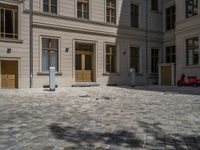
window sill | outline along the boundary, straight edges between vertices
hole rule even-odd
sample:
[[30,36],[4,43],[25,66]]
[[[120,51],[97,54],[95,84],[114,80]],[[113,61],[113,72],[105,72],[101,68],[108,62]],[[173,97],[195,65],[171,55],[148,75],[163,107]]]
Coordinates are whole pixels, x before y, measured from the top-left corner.
[[159,10],[152,10],[151,8],[151,12],[154,13],[158,14],[162,14],[163,13]]
[[[38,72],[37,75],[40,76],[48,76],[49,74],[49,72]],[[56,76],[62,76],[64,74],[62,72],[58,72],[57,71]]]
[[15,39],[4,38],[0,38],[0,42],[14,43],[23,43],[23,40]]
[[121,74],[119,73],[103,73],[103,76],[119,76]]
[[186,66],[182,68],[184,69],[200,69],[200,66],[198,65],[189,65],[191,66]]

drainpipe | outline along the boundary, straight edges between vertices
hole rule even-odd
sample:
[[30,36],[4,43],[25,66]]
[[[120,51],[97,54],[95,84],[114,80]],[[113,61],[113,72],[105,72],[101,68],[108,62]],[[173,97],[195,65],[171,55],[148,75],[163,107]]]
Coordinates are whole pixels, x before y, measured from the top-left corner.
[[30,38],[29,36],[30,50],[30,88],[32,88],[33,73],[33,0],[29,0],[30,4],[29,5],[30,16],[29,19],[30,33],[29,32],[30,36],[29,34]]
[[149,66],[148,61],[148,10],[149,12],[148,7],[148,0],[146,0],[146,82],[148,85],[148,64]]

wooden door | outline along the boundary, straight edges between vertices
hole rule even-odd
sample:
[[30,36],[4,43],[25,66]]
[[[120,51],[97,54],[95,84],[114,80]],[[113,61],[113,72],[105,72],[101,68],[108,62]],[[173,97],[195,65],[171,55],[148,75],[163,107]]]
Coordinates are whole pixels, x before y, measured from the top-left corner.
[[76,81],[79,82],[92,82],[92,78],[93,74],[92,69],[93,71],[92,67],[93,67],[92,61],[93,63],[92,57],[92,53],[90,52],[77,52],[76,55]]
[[16,61],[6,61],[2,60],[1,63],[1,88],[6,88],[10,89],[13,88],[17,88],[18,86],[18,62]]
[[161,69],[161,85],[172,85],[172,67],[170,66],[162,66]]
[[2,75],[2,88],[15,88],[16,87],[15,82],[15,75],[11,75],[5,74],[7,75]]

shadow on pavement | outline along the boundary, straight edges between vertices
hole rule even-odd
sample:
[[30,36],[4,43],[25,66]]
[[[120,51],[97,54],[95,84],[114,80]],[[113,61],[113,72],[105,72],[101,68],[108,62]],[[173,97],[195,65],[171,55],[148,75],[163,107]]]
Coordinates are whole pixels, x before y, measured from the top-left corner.
[[129,148],[138,148],[143,146],[143,141],[140,140],[136,138],[136,136],[132,133],[124,130],[120,130],[112,133],[107,132],[105,133],[93,132],[81,130],[74,127],[72,127],[68,126],[64,127],[58,124],[51,124],[49,127],[50,130],[56,139],[64,140],[74,144],[76,146],[70,148],[73,149],[79,149],[83,148],[90,149],[96,149],[96,143],[108,144],[109,145],[121,146]]
[[146,85],[144,86],[137,86],[133,87],[129,86],[119,86],[117,87],[124,88],[137,90],[146,91],[161,92],[165,93],[180,94],[196,95],[200,95],[200,87],[192,87],[188,86],[184,87],[171,86],[167,86],[151,85]]

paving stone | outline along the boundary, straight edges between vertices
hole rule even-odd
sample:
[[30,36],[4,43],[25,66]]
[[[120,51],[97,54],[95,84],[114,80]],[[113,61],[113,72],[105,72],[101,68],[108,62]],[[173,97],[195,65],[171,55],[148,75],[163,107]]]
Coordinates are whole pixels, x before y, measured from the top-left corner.
[[[48,92],[41,89],[7,90],[0,90],[0,150],[60,150],[81,149],[92,150],[96,149],[103,150],[132,150],[159,149],[157,150],[168,149],[200,149],[200,116],[200,97],[197,93],[193,88],[174,88],[154,86],[140,87],[131,88],[126,86],[122,87],[111,87],[77,88],[60,88],[53,92]],[[200,90],[198,87],[195,90]]]

